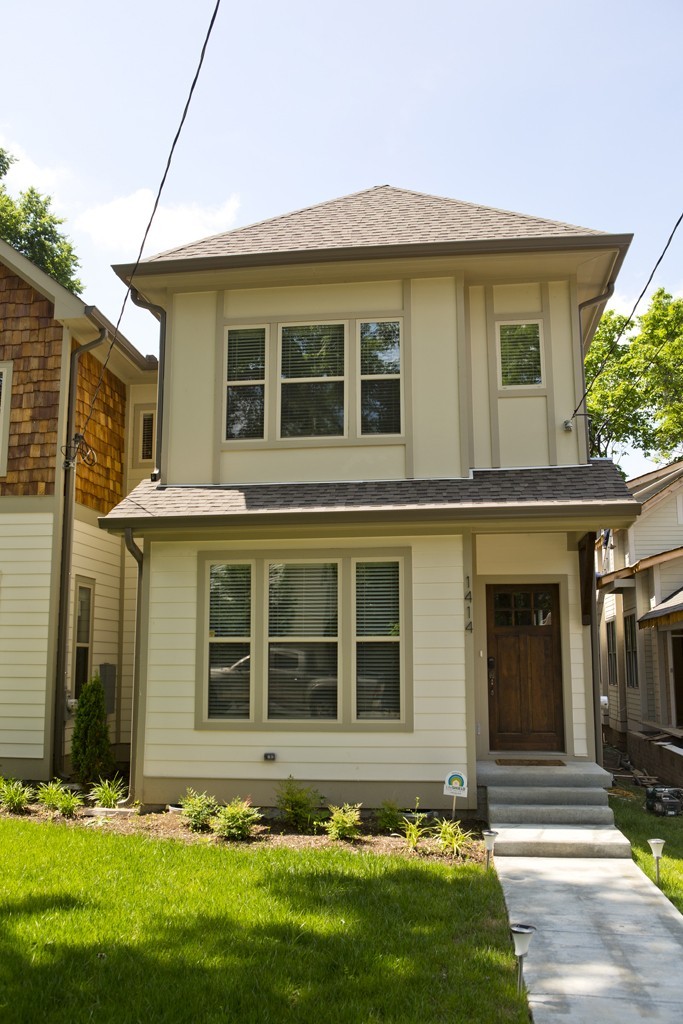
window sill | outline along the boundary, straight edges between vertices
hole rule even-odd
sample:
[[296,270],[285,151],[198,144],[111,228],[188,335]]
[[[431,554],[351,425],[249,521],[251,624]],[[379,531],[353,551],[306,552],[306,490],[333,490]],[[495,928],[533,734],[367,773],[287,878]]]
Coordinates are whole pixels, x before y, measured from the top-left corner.
[[405,446],[407,442],[404,435],[364,435],[357,437],[322,437],[292,438],[268,440],[259,439],[222,441],[220,445],[220,451],[251,450],[272,450],[337,447],[374,446]]
[[252,721],[241,720],[213,719],[213,720],[195,720],[195,730],[213,732],[241,731],[254,732],[329,732],[350,733],[389,732],[404,733],[413,731],[412,723],[396,721],[369,720],[365,721],[294,720]]

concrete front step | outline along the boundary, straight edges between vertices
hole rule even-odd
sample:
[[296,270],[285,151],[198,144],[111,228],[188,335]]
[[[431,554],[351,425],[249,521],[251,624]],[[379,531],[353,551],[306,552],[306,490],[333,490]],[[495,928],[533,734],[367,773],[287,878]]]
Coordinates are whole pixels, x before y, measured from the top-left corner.
[[607,791],[601,788],[545,786],[489,786],[487,791],[489,806],[503,804],[545,804],[558,805],[562,804],[583,806],[590,805],[604,807],[608,806]]
[[516,804],[508,803],[500,804],[492,803],[489,791],[488,817],[492,828],[497,829],[500,823],[511,824],[568,825],[609,826],[614,824],[613,812],[609,806],[565,804],[546,804],[534,803]]
[[494,857],[548,857],[631,858],[631,846],[625,836],[616,828],[566,827],[555,825],[537,827],[511,824],[497,824],[494,829],[498,832],[495,844]]
[[480,762],[476,763],[478,785],[489,787],[534,787],[584,788],[607,789],[612,785],[612,775],[593,762],[568,762],[563,766],[501,766],[493,762]]

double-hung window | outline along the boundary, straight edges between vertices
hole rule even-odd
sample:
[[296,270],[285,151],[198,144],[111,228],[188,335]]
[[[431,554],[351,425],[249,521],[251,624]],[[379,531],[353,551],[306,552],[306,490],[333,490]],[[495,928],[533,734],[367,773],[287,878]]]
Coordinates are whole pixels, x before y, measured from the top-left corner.
[[350,556],[276,559],[261,556],[245,561],[226,562],[208,559],[208,569],[200,579],[209,600],[204,655],[199,661],[203,697],[201,721],[209,723],[328,723],[350,728],[354,723],[405,722],[404,646],[401,609],[402,559],[355,559]]
[[501,322],[497,323],[498,359],[498,384],[501,389],[514,388],[541,387],[544,383],[544,372],[542,322],[538,320]]
[[400,436],[403,431],[401,365],[402,357],[402,319],[359,319],[308,323],[276,323],[227,327],[226,334],[224,439],[229,442],[299,443],[306,439],[347,439],[353,441],[361,437]]
[[637,688],[639,684],[638,679],[637,646],[637,633],[636,618],[635,614],[629,614],[624,617],[625,672],[626,678],[626,685],[630,687]]
[[608,683],[611,685],[617,685],[618,680],[617,675],[617,657],[616,634],[616,621],[612,619],[606,622],[606,639],[607,661],[607,669]]

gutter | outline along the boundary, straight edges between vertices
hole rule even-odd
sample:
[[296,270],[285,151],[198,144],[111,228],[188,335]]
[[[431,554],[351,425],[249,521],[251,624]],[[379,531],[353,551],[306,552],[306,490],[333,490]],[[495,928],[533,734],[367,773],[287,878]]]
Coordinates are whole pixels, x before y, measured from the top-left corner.
[[155,467],[151,475],[151,480],[157,482],[161,480],[161,462],[163,427],[165,367],[166,359],[165,355],[167,318],[166,310],[162,307],[149,302],[143,298],[136,288],[130,285],[130,295],[134,304],[153,313],[160,321],[159,342],[156,427]]
[[134,654],[133,691],[131,727],[129,790],[127,804],[132,805],[136,799],[138,789],[136,776],[138,761],[137,747],[139,730],[138,726],[140,713],[140,638],[142,634],[142,608],[143,574],[144,558],[142,549],[135,543],[132,529],[126,527],[124,534],[126,548],[136,560],[138,568],[137,581],[136,616],[135,634],[136,640]]
[[[60,560],[59,603],[55,678],[52,767],[55,777],[63,772],[65,714],[66,710],[66,656],[67,652],[70,586],[75,497],[76,461],[75,455],[73,459],[66,457],[63,464],[64,482],[62,533]],[[75,419],[79,362],[81,355],[103,343],[110,332],[102,325],[97,339],[75,349],[70,356],[70,369],[66,432],[67,444],[70,444],[75,435]],[[84,311],[86,316],[99,327],[93,307],[86,306]]]

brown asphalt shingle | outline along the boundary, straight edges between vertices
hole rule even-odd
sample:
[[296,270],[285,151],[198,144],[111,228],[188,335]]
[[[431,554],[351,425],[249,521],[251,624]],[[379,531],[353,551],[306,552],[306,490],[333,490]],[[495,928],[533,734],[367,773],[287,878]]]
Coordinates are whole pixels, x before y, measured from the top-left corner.
[[170,526],[189,519],[205,521],[207,526],[223,518],[253,519],[267,515],[370,513],[374,515],[432,511],[466,515],[468,511],[490,512],[492,517],[501,512],[513,509],[528,510],[530,514],[551,514],[561,508],[580,510],[596,506],[632,508],[635,514],[639,506],[630,494],[618,470],[607,460],[598,460],[586,466],[474,471],[472,479],[374,481],[370,482],[226,485],[222,486],[165,486],[149,481],[140,484],[100,522],[102,526],[117,528],[133,523],[145,526],[155,523]]
[[599,236],[604,232],[465,202],[382,185],[200,240],[159,254],[143,262],[150,263],[180,259],[248,255],[282,252],[458,242],[564,237]]

